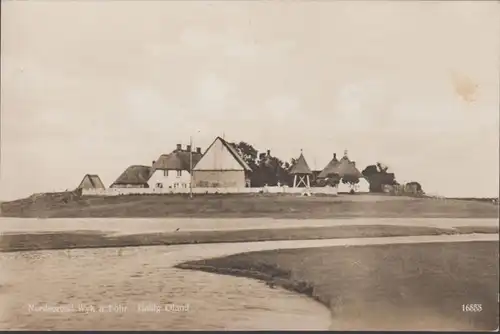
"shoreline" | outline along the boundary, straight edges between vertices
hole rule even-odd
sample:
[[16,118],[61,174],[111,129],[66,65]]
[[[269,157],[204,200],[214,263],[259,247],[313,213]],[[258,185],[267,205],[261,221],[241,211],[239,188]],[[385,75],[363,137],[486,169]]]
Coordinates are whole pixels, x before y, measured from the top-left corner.
[[445,227],[381,225],[346,225],[338,226],[277,228],[263,229],[220,230],[208,231],[183,231],[127,234],[120,235],[115,232],[97,231],[39,232],[5,232],[0,235],[0,253],[7,252],[35,251],[65,249],[134,247],[147,246],[168,246],[193,244],[233,243],[290,240],[334,239],[415,236],[423,236],[477,234],[499,234],[499,226],[467,226]]
[[[457,241],[444,244],[440,242],[404,245],[358,245],[350,247],[328,246],[317,248],[277,249],[270,251],[256,251],[209,259],[185,262],[174,266],[180,269],[202,271],[212,273],[242,277],[264,281],[271,289],[278,286],[293,292],[305,295],[327,307],[331,313],[333,330],[428,330],[437,328],[447,330],[495,330],[498,326],[498,304],[496,297],[498,292],[498,254],[497,241]],[[361,283],[357,283],[361,270],[346,270],[346,264],[336,259],[331,261],[337,265],[330,266],[323,264],[325,259],[346,256],[360,261],[385,249],[384,261],[387,256],[404,261],[424,253],[432,253],[429,249],[445,251],[440,258],[428,258],[423,262],[437,262],[442,266],[449,266],[458,250],[473,250],[467,256],[474,260],[474,254],[479,255],[482,261],[480,266],[487,262],[488,277],[479,275],[479,271],[466,266],[478,266],[477,262],[469,262],[460,269],[450,267],[449,270],[465,273],[464,277],[449,275],[444,268],[436,267],[436,263],[429,264],[423,263],[423,267],[434,267],[433,274],[409,275],[410,268],[398,273],[401,284],[381,283],[390,287],[381,288],[385,294],[390,295],[394,289],[403,291],[416,299],[415,304],[421,303],[428,306],[414,305],[408,297],[395,296],[404,304],[383,305],[384,310],[374,309],[362,304],[374,299],[370,295],[378,296],[377,292],[369,291],[368,296],[361,293],[357,300],[348,294],[359,295],[348,290]],[[463,299],[464,294],[477,299],[485,307],[484,314],[479,315],[467,314],[461,317],[460,310],[454,310],[449,306]],[[421,287],[426,281],[442,283],[442,292],[438,286],[434,292],[438,297]],[[415,327],[404,324],[401,328],[383,319],[388,316],[403,324],[405,319]],[[364,273],[368,282],[359,286],[365,288],[366,284],[376,289],[380,288],[373,282],[374,278]],[[438,314],[431,314],[430,309],[439,306],[428,302],[433,299],[441,307]],[[366,265],[375,271],[378,261],[371,263],[367,258]],[[485,255],[484,248],[490,253],[496,252],[496,258]],[[416,320],[421,317],[433,324],[426,325],[425,321]],[[411,255],[400,255],[408,252],[409,247]],[[347,301],[343,303],[343,297],[348,296]],[[449,292],[456,291],[456,296]],[[357,255],[349,255],[349,251]],[[469,293],[468,288],[474,292]]]

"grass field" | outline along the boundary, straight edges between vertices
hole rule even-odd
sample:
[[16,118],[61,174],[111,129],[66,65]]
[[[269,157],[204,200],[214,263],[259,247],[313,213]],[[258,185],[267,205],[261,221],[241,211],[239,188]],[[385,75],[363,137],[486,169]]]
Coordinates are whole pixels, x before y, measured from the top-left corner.
[[[189,262],[177,266],[183,268],[256,278],[269,282],[271,287],[278,285],[311,296],[330,308],[332,315],[332,330],[495,330],[498,326],[498,242],[460,242],[448,243],[334,247],[279,250],[246,253],[220,258]],[[481,312],[463,312],[462,304],[481,304]]]
[[300,219],[325,218],[372,217],[387,218],[412,217],[445,218],[498,218],[498,204],[468,200],[449,200],[361,194],[352,195],[303,197],[295,195],[260,194],[236,195],[197,195],[192,200],[183,195],[132,195],[101,197],[81,197],[68,200],[47,196],[1,203],[1,215],[5,217],[68,218],[97,217],[116,217],[120,218],[143,217],[147,218],[160,217],[189,217],[193,218],[218,217],[222,218],[251,217],[296,218]]

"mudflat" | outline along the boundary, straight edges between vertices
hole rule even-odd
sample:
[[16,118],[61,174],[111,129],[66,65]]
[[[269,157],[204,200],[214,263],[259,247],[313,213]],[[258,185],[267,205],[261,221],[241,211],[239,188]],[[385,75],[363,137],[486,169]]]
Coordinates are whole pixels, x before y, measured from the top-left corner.
[[265,241],[328,239],[353,238],[394,237],[403,236],[424,236],[480,233],[489,234],[498,234],[498,226],[468,226],[446,227],[417,226],[375,225],[347,225],[341,226],[254,229],[236,230],[193,231],[184,231],[126,234],[107,233],[100,231],[32,232],[25,233],[15,232],[4,232],[0,237],[0,252],[54,249],[123,247],[214,243],[256,242]]
[[[495,330],[498,326],[498,288],[498,241],[474,241],[470,242],[372,245],[365,246],[283,249],[245,253],[224,257],[188,262],[177,266],[181,268],[256,278],[268,282],[271,287],[279,285],[291,290],[306,294],[318,300],[330,308],[332,316],[332,329],[341,330]],[[465,309],[467,304],[475,304],[475,311]]]
[[403,217],[440,218],[498,218],[498,203],[482,201],[450,199],[438,199],[423,197],[413,197],[364,194],[329,196],[316,196],[306,197],[294,195],[264,194],[239,194],[221,195],[198,195],[191,199],[184,195],[140,195],[67,197],[61,196],[37,196],[1,204],[1,215],[5,217],[64,218],[112,217],[121,218],[185,217],[190,218],[247,218],[266,217],[277,218],[318,219],[359,217],[399,218]]

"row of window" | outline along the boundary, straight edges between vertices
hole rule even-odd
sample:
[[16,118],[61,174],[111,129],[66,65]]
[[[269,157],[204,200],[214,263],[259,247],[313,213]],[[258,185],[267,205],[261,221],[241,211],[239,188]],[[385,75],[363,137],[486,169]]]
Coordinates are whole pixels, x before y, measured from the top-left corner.
[[[177,175],[178,177],[182,176],[182,170],[177,170],[176,173],[177,171]],[[164,170],[164,176],[168,176],[168,172],[169,172],[168,170]]]
[[[184,183],[175,183],[171,186],[168,187],[171,188],[187,188],[188,186],[188,184]],[[156,188],[163,188],[163,183],[157,183],[156,186]]]

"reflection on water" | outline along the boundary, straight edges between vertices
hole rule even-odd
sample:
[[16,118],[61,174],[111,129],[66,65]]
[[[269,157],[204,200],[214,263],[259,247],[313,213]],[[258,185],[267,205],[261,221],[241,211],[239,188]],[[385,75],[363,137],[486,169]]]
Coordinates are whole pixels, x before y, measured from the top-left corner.
[[112,249],[67,250],[9,253],[0,253],[0,329],[50,329],[54,330],[115,329],[284,329],[327,329],[330,322],[328,309],[306,297],[280,289],[271,289],[261,282],[249,279],[172,268],[177,263],[203,257],[218,256],[239,251],[236,246],[212,247],[193,245],[189,246],[154,247]]

